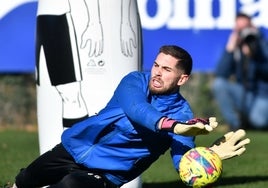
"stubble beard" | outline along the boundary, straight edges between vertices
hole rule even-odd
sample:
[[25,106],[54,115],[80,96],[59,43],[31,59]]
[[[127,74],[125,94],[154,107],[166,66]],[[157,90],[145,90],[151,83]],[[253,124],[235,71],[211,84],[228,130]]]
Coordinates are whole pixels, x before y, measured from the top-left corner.
[[154,87],[153,88],[152,77],[149,83],[149,90],[151,94],[156,95],[167,95],[172,94],[178,92],[179,89],[178,88],[176,85],[174,85],[168,88],[160,88],[158,89]]

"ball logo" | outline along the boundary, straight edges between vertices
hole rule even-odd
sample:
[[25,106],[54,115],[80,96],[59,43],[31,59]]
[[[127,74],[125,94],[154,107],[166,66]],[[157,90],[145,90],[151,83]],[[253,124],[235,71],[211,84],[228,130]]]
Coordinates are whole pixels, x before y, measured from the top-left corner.
[[[198,152],[194,151],[190,151],[189,156],[186,157],[191,161],[193,159],[197,161],[201,164],[202,164],[207,174],[211,174],[216,170],[217,172],[217,169],[213,161],[210,159],[202,157],[202,155]],[[211,151],[204,151],[205,154]],[[211,161],[208,161],[209,160]]]

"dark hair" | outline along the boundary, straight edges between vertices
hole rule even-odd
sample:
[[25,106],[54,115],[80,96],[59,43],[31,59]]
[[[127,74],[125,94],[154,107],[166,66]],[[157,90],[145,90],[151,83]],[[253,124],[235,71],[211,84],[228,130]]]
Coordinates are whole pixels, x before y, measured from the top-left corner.
[[236,19],[238,18],[242,18],[242,17],[247,19],[250,20],[251,20],[251,18],[248,14],[241,12],[239,12],[238,14],[237,12]]
[[184,71],[185,74],[190,75],[192,70],[192,58],[190,54],[184,49],[178,46],[174,45],[165,45],[160,48],[159,53],[162,53],[173,56],[174,58],[178,59],[178,63],[177,63],[176,67],[181,70]]

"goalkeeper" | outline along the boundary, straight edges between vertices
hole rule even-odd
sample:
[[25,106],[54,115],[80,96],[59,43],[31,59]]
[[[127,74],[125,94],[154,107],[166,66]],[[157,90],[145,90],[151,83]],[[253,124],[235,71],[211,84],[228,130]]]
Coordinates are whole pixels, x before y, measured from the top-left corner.
[[[216,119],[212,117],[207,119],[194,118],[192,112],[188,103],[179,92],[180,87],[186,83],[190,75],[192,68],[192,59],[188,52],[177,46],[170,45],[161,47],[153,65],[150,73],[133,72],[125,76],[116,89],[113,96],[105,108],[96,115],[76,124],[62,133],[62,142],[49,151],[40,156],[27,167],[21,170],[16,177],[14,187],[23,188],[27,188],[40,187],[48,185],[52,188],[82,188],[86,187],[103,188],[114,188],[119,187],[137,177],[170,148],[174,166],[178,172],[179,161],[184,153],[195,146],[195,136],[210,133],[217,125]],[[245,150],[245,145],[249,143],[249,139],[245,138],[245,133],[242,129],[240,131],[227,133],[224,138],[220,140],[211,147],[223,159],[229,158],[242,154]]]

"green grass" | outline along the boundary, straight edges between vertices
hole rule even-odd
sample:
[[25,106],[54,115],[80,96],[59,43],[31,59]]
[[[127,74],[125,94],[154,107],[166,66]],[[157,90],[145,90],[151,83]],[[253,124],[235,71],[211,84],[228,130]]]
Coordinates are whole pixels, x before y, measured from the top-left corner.
[[[239,157],[223,161],[223,172],[222,176],[217,183],[216,188],[261,188],[268,187],[268,148],[266,144],[268,143],[268,132],[247,131],[248,137],[251,139],[251,143],[247,147],[246,153]],[[162,188],[166,187],[171,188],[181,188],[186,187],[181,182],[177,180],[178,176],[171,164],[171,160],[168,152],[162,157],[147,170],[143,175],[143,180],[145,184],[144,188]],[[212,134],[204,136],[199,136],[196,141],[198,146],[209,146],[215,140],[224,133],[217,132]]]
[[[259,188],[268,187],[268,149],[267,145],[268,141],[267,132],[248,131],[248,136],[251,140],[251,144],[248,145],[246,153],[239,157],[224,161],[223,162],[223,173],[221,178],[217,183],[216,187],[223,188]],[[38,144],[38,137],[37,133],[28,132],[22,131],[7,130],[0,132],[0,188],[6,187],[7,184],[12,184],[17,173],[20,169],[25,166],[39,155]],[[169,152],[167,152],[143,174],[143,188],[181,188],[186,187],[180,182],[177,174],[172,166],[170,157],[169,156]],[[199,136],[197,139],[197,145],[202,146],[207,146],[217,138],[223,134],[221,133],[215,133],[205,136]]]
[[0,132],[0,188],[4,187],[6,184],[14,182],[14,178],[21,168],[24,167],[36,157],[39,155],[38,144],[38,137],[37,133],[21,131],[7,130]]

